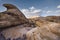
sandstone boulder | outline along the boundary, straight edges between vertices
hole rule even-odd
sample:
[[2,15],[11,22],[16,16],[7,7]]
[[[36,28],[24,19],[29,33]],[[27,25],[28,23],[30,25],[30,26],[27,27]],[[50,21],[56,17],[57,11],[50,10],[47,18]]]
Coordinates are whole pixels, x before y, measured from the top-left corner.
[[2,5],[8,9],[4,12],[0,12],[0,28],[7,27],[15,25],[24,24],[22,23],[27,23],[28,21],[28,20],[20,10],[15,6],[11,4],[4,4]]

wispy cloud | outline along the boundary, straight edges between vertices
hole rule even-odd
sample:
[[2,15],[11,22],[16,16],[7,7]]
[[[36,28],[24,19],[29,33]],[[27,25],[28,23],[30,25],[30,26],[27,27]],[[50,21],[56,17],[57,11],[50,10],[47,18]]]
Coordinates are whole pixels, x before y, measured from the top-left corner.
[[20,10],[27,16],[25,17],[34,17],[39,16],[39,15],[42,10],[40,9],[38,9],[33,6],[31,7],[29,7],[28,9],[24,9]]
[[57,8],[60,8],[60,5],[58,5]]
[[42,16],[60,16],[60,10],[53,10],[45,11],[47,10],[42,10],[43,13]]
[[45,13],[52,13],[52,11],[48,11]]
[[[32,17],[33,18],[34,17],[45,16],[52,16],[53,15],[60,16],[60,9],[56,10],[48,10],[38,9],[33,6],[31,7],[30,7],[27,9],[22,9],[21,11],[25,14],[27,18]],[[60,8],[60,4],[59,6],[56,7],[59,8]],[[41,15],[40,16],[40,14],[41,14]]]
[[56,10],[56,13],[60,13],[60,10]]

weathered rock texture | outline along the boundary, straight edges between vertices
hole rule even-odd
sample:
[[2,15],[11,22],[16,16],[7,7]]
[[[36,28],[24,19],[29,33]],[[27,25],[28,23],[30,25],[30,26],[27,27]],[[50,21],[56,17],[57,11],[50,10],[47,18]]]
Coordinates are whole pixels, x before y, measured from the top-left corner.
[[24,15],[18,8],[11,4],[6,4],[2,5],[4,6],[8,9],[4,12],[1,12],[0,15],[0,29],[2,27],[6,27],[14,25],[22,24],[28,22],[28,21]]
[[[55,16],[45,17],[41,17],[37,18],[29,19],[26,18],[20,10],[19,12],[19,9],[13,5],[9,4],[5,4],[2,6],[4,6],[8,9],[4,12],[1,12],[0,15],[0,40],[60,40],[60,17]],[[2,29],[4,30],[1,30]]]
[[26,24],[21,24],[23,25],[18,25],[18,26],[6,29],[1,32],[2,34],[3,36],[4,34],[5,39],[10,39],[11,40],[20,38],[21,39],[27,40],[26,39],[26,33],[32,29],[34,27],[32,25]]
[[[20,10],[13,5],[11,4],[5,4],[2,6],[4,6],[8,9],[4,12],[1,12],[0,15],[0,40],[26,40],[26,33],[34,27],[35,27],[32,22],[31,24],[28,19],[25,17],[21,11],[18,11]],[[2,29],[3,29],[3,30],[2,31]]]
[[[59,16],[50,16],[48,17],[42,17],[30,19],[28,20],[32,20],[33,23],[35,23],[35,25],[38,26],[32,29],[26,33],[27,39],[28,40],[60,40],[60,24],[59,20],[60,22]],[[52,21],[51,22],[51,20],[52,20]],[[54,20],[55,20],[55,21],[54,22]]]
[[50,23],[46,24],[46,22],[44,25],[44,23],[39,27],[38,27],[31,29],[28,33],[27,31],[26,37],[27,35],[27,40],[60,40],[60,24],[58,23]]

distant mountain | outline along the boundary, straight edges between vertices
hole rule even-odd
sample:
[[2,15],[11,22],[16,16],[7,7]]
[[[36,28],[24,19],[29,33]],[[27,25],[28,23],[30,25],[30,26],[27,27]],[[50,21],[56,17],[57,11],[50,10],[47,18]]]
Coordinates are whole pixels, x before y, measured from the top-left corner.
[[47,16],[46,19],[47,21],[54,22],[60,23],[60,16]]

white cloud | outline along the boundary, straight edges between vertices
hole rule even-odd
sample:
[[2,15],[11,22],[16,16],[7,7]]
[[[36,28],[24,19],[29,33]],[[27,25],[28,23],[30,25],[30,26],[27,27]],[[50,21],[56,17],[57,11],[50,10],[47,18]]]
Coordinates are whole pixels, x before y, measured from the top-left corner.
[[40,13],[42,11],[39,9],[37,9],[32,12],[33,13]]
[[60,15],[60,10],[56,10],[56,13],[59,17]]
[[[31,17],[32,18],[41,16],[40,15],[39,16],[40,12],[42,17],[43,16],[55,15],[60,16],[60,10],[54,10],[56,11],[52,10],[44,10],[38,9],[33,6],[31,7],[30,7],[27,9],[22,9],[21,11],[25,14],[27,18]],[[60,8],[60,6],[57,6],[57,8]]]
[[57,8],[60,8],[60,5],[58,5]]
[[36,8],[32,6],[33,7],[28,8],[32,10]]
[[35,16],[33,17],[39,16],[39,13],[43,10],[39,9],[36,9],[36,8],[32,6],[33,7],[31,7],[27,9],[22,9],[21,11],[25,14],[27,18],[31,17]]
[[54,10],[56,11],[52,10],[48,10],[50,11],[43,10],[43,12],[42,16],[60,16],[60,10]]
[[60,13],[60,10],[56,10],[56,13]]
[[48,11],[45,13],[52,13],[52,11]]

